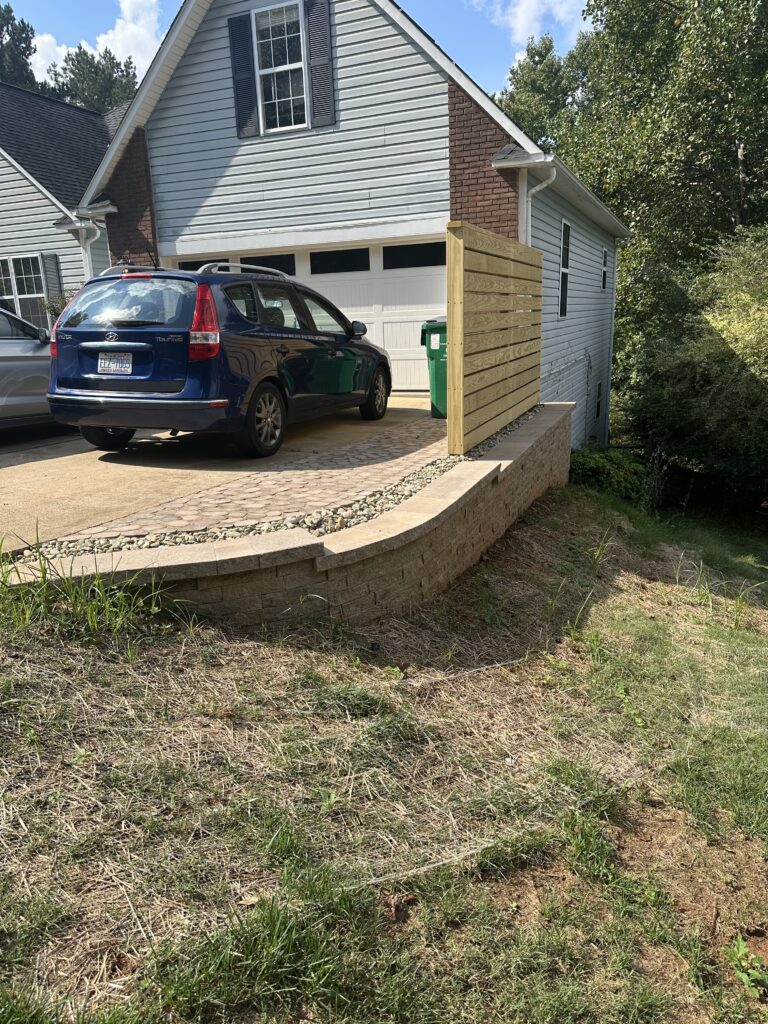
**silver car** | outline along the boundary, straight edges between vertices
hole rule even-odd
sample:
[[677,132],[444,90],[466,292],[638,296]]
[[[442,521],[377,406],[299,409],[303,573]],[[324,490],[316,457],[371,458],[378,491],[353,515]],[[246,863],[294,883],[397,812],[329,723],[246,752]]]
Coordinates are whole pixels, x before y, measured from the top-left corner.
[[37,327],[0,307],[0,427],[8,427],[52,419],[46,398],[50,375],[50,333],[47,329]]

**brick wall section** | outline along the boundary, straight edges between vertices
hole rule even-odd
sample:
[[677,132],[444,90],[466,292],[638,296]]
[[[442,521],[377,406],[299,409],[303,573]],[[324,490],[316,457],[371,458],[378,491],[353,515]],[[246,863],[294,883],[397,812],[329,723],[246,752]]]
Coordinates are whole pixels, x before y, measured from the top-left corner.
[[458,86],[453,81],[449,85],[449,116],[451,219],[465,220],[478,226],[514,239],[518,238],[518,190],[517,171],[496,171],[491,165],[492,156],[513,140]]
[[120,211],[107,217],[107,231],[112,262],[116,263],[126,257],[133,263],[150,266],[151,262],[147,250],[157,253],[154,206],[148,153],[144,128],[138,128],[134,133],[104,190]]
[[[296,560],[240,572],[212,574],[168,584],[171,593],[211,617],[246,627],[267,623],[288,623],[320,617],[356,622],[374,621],[386,615],[407,613],[413,608],[436,597],[479,560],[485,551],[503,536],[518,517],[551,486],[564,485],[568,479],[570,457],[571,406],[548,406],[520,430],[520,442],[512,441],[515,456],[495,462],[466,463],[429,487],[436,488],[438,513],[414,539],[398,544],[396,536],[385,551],[371,544],[372,555],[365,557],[366,547],[333,555],[332,538],[325,538],[325,556],[298,555]],[[444,501],[453,474],[465,467],[470,490],[453,502]],[[370,523],[344,533],[364,537]],[[527,444],[522,437],[524,431],[533,436]],[[397,517],[398,510],[386,515]]]

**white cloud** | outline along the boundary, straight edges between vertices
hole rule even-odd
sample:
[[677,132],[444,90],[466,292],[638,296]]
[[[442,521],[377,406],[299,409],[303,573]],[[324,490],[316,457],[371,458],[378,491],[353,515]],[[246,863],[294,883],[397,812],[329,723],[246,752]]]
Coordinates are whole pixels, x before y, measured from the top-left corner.
[[[119,0],[120,13],[112,27],[96,37],[95,44],[82,39],[81,44],[92,53],[101,52],[108,47],[122,62],[132,56],[139,79],[144,75],[161,42],[159,0]],[[60,43],[50,34],[44,33],[34,37],[37,50],[32,59],[33,71],[38,79],[45,79],[51,62],[60,64],[66,53],[76,47]]]
[[566,31],[570,39],[574,39],[579,30],[585,27],[583,16],[584,0],[469,0],[471,6],[487,15],[495,24],[508,30],[513,44],[517,47],[523,46],[529,37],[540,35],[545,27],[553,23]]

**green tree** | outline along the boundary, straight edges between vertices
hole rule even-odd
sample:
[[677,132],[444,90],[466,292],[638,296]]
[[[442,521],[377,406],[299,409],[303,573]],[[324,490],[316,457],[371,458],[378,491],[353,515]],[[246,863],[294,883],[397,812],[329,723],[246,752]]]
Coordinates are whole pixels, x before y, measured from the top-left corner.
[[545,151],[551,151],[566,135],[581,111],[589,104],[591,96],[588,70],[592,37],[589,33],[581,32],[572,50],[564,58],[557,55],[552,35],[543,34],[539,40],[529,39],[524,58],[509,70],[507,88],[494,97],[510,117]]
[[23,19],[17,20],[10,4],[0,5],[0,81],[10,84],[35,89],[36,82],[30,63],[31,58],[35,51],[34,38],[35,32],[31,25]]
[[69,102],[95,110],[105,111],[131,99],[137,89],[137,79],[135,66],[130,56],[122,63],[108,48],[99,54],[92,54],[81,45],[67,53],[60,67],[53,64],[49,70],[54,94]]

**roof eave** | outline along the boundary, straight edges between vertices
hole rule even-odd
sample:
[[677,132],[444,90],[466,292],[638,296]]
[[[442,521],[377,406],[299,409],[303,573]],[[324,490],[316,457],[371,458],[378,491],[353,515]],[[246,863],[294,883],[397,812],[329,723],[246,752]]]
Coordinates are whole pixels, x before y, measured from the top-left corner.
[[564,178],[571,190],[582,202],[574,205],[581,205],[589,211],[591,218],[615,238],[625,239],[631,237],[631,232],[623,222],[611,212],[609,208],[580,180],[556,154],[546,153],[527,154],[519,150],[507,155],[503,150],[493,158],[491,162],[494,169],[526,169],[533,170],[549,168],[555,168],[558,174],[552,187],[557,191]]

